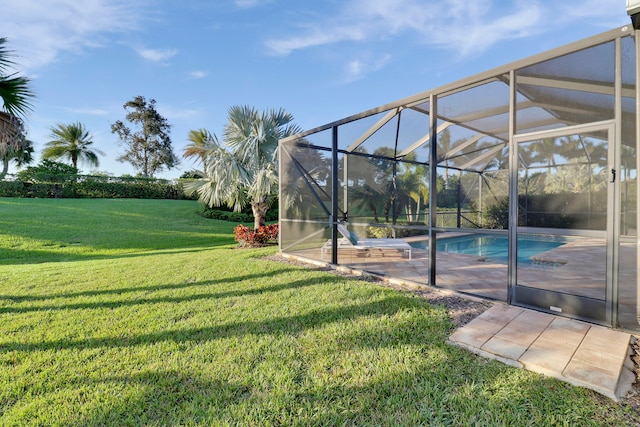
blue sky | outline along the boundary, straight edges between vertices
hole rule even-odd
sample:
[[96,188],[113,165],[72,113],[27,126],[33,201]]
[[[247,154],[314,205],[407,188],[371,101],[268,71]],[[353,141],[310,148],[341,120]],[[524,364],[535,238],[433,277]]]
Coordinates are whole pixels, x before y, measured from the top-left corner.
[[[91,133],[95,147],[103,151],[98,170],[116,175],[137,173],[130,165],[115,160],[124,150],[109,126],[126,115],[122,105],[138,95],[157,100],[157,109],[172,125],[171,136],[176,153],[181,154],[190,130],[204,128],[221,136],[230,106],[249,105],[260,109],[283,108],[294,115],[296,123],[307,130],[483,71],[629,23],[623,0],[296,0],[2,0],[0,35],[9,39],[8,49],[15,51],[18,72],[31,78],[37,98],[27,125],[38,155],[49,138],[50,128],[58,123],[81,122]],[[157,175],[173,179],[196,165],[184,159],[179,167]],[[80,164],[80,170],[88,174],[96,169]]]

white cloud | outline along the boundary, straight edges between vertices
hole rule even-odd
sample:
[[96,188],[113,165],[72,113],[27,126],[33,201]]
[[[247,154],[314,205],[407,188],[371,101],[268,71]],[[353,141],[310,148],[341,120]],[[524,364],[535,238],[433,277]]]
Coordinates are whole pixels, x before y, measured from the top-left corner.
[[285,56],[296,50],[304,49],[309,47],[332,44],[343,41],[354,41],[361,40],[365,37],[365,33],[360,29],[356,27],[339,27],[328,31],[315,26],[304,33],[306,34],[293,36],[289,38],[277,40],[268,40],[266,43],[268,48],[273,54]]
[[430,5],[425,5],[421,0],[398,0],[391,2],[384,0],[349,0],[342,3],[344,7],[319,22],[307,22],[298,27],[299,31],[290,36],[268,40],[266,44],[270,52],[276,55],[286,56],[296,50],[348,41],[367,41],[385,38],[398,32],[413,29],[419,29],[434,16]]
[[106,116],[112,113],[111,111],[103,109],[91,108],[67,108],[66,110],[73,113],[85,115],[98,116]]
[[78,53],[87,48],[93,48],[107,44],[106,34],[132,31],[138,28],[144,1],[132,2],[125,0],[85,0],[81,2],[74,0],[2,0],[2,36],[9,38],[9,48],[16,51],[20,68],[31,71],[56,60],[62,52],[71,52]]
[[239,7],[242,8],[249,8],[253,7],[260,2],[258,1],[260,0],[235,0],[235,4]]
[[620,15],[626,18],[626,9],[623,1],[617,0],[563,0],[562,2],[558,2],[557,8],[567,14],[569,18],[576,16],[605,17],[615,15]]
[[532,36],[548,29],[548,25],[543,25],[545,11],[536,1],[522,2],[516,2],[514,8],[498,16],[496,8],[492,8],[489,2],[474,3],[465,7],[465,2],[454,0],[456,6],[447,13],[443,22],[438,22],[430,27],[431,37],[424,43],[451,50],[458,51],[461,55],[478,54],[483,52],[493,45],[501,41]]
[[243,9],[247,9],[259,6],[263,4],[269,3],[272,1],[270,0],[235,0],[234,2],[238,7]]
[[187,73],[190,77],[195,79],[199,79],[203,78],[207,76],[207,73],[203,71],[199,70],[195,70]]
[[158,112],[165,117],[170,120],[176,121],[187,120],[195,118],[201,117],[203,113],[201,110],[190,108],[178,107],[170,105],[163,104],[163,105],[158,104],[157,107]]
[[568,0],[558,1],[524,0],[507,1],[491,0],[432,0],[428,2],[421,0],[344,0],[338,10],[316,22],[305,22],[295,28],[292,34],[266,41],[267,48],[274,55],[286,56],[297,50],[346,42],[379,42],[390,38],[408,35],[413,38],[412,43],[429,45],[458,52],[462,55],[479,54],[501,41],[534,36],[541,33],[548,33],[561,26],[576,25],[576,18],[582,22],[604,22],[622,25],[628,21],[621,0]]
[[178,49],[159,49],[139,48],[135,48],[136,52],[143,58],[150,61],[157,62],[163,62],[173,57],[178,53]]
[[362,78],[367,74],[374,72],[382,68],[390,62],[393,56],[387,54],[380,57],[371,57],[370,55],[367,57],[352,60],[347,63],[346,70],[346,81],[350,82],[358,80]]

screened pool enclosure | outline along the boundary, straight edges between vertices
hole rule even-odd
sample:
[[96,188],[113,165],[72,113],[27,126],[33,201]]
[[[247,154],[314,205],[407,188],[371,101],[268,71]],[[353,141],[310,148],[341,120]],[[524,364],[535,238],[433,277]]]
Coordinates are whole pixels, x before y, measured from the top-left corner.
[[286,254],[461,292],[614,327],[639,331],[637,287],[637,178],[636,49],[634,28],[627,26],[292,136],[280,141],[280,251]]

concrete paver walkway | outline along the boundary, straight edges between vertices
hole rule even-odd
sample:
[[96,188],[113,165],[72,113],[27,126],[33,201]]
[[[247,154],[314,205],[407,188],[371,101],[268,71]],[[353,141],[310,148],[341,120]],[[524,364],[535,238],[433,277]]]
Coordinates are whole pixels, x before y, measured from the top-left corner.
[[594,390],[616,401],[629,390],[634,379],[634,375],[629,368],[630,334],[587,323],[516,307],[498,304],[494,306],[463,327],[455,331],[449,338],[450,343],[464,347],[480,355],[499,360],[509,365],[523,368]]

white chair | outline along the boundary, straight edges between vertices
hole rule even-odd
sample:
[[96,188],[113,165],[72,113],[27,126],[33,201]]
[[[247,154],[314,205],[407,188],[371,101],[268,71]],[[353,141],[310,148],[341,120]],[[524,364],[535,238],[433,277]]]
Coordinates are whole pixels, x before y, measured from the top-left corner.
[[[344,238],[338,239],[338,247],[348,247],[367,253],[372,249],[377,249],[381,251],[386,250],[396,250],[407,256],[410,261],[412,258],[411,247],[408,243],[401,239],[387,238],[359,238],[354,232],[350,232],[344,224],[340,223],[337,226],[338,230],[343,237]],[[331,249],[331,239],[325,243],[321,249],[321,256],[323,259],[326,253]]]

